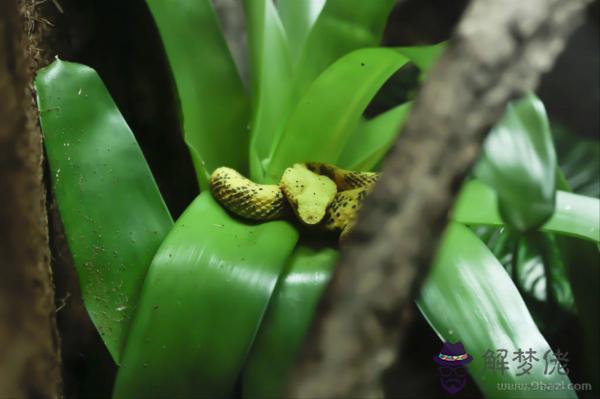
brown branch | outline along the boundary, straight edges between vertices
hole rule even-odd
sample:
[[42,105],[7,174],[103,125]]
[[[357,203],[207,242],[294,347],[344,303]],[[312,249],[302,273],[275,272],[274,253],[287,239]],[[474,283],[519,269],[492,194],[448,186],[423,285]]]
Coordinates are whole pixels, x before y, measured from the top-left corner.
[[540,76],[550,68],[582,13],[586,0],[474,0],[467,9],[447,49],[419,94],[403,132],[384,163],[382,180],[367,199],[355,230],[342,254],[341,260],[292,379],[288,396],[307,398],[381,396],[380,378],[383,370],[391,364],[408,321],[405,315],[427,272],[458,187],[476,158],[486,133],[503,112],[508,101],[536,87]]
[[[37,117],[31,93],[31,66],[35,67],[35,43],[25,38],[24,22],[15,1],[0,1],[0,235],[0,333],[0,397],[39,398],[53,398],[61,396],[60,359],[55,321],[54,290],[51,277],[45,197],[43,182],[41,136],[37,123]],[[33,6],[22,6],[24,13],[33,12]]]

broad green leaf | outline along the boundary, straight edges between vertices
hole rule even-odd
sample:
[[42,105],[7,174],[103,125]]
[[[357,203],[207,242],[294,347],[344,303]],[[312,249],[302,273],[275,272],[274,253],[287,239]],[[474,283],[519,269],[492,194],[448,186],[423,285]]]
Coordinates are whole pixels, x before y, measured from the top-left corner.
[[264,177],[264,162],[269,156],[273,141],[279,136],[291,109],[291,64],[288,44],[284,30],[272,0],[245,0],[244,4],[248,26],[252,72],[252,88],[253,110],[250,139],[250,175],[253,180],[261,182]]
[[231,217],[213,198],[208,192],[204,192],[193,202],[179,219],[160,247],[149,269],[128,338],[116,384],[114,396],[121,398],[160,397],[226,397],[230,396],[280,274],[295,246],[298,234],[295,228],[287,222],[280,221],[258,224],[247,224]]
[[334,62],[343,56],[357,49],[377,46],[380,42],[387,19],[395,2],[394,0],[374,0],[366,1],[344,0],[328,0],[309,34],[296,69],[295,84],[295,98],[300,98],[311,83],[315,79]]
[[48,158],[53,190],[78,276],[85,306],[115,362],[119,364],[130,320],[137,305],[139,293],[149,265],[159,245],[172,226],[173,222],[136,140],[100,78],[95,71],[86,66],[57,60],[52,65],[39,71],[35,84],[46,153]]
[[277,8],[281,19],[284,26],[292,54],[293,58],[298,58],[303,47],[306,39],[317,18],[325,5],[326,0],[277,0]]
[[[584,328],[585,346],[586,350],[584,356],[586,364],[585,374],[592,386],[597,386],[600,382],[597,359],[600,355],[600,346],[597,338],[600,333],[600,316],[597,310],[597,305],[600,301],[600,281],[598,277],[600,273],[600,248],[598,243],[587,242],[566,236],[558,236],[556,240],[556,250],[560,252],[563,261],[567,266],[569,276],[580,320]],[[598,165],[593,156],[598,147],[594,147],[594,143],[588,143],[565,136],[559,133],[557,139],[559,145],[565,145],[573,149],[559,151],[559,160],[570,176],[582,176],[572,181],[579,191],[595,194],[593,179],[597,177],[598,170],[593,171]],[[582,174],[577,173],[574,167],[576,165],[582,168],[589,168],[592,173]],[[584,148],[586,144],[592,148]]]
[[[475,231],[499,260],[513,279],[519,290],[524,294],[524,298],[538,326],[546,333],[551,333],[560,328],[567,317],[567,313],[558,308],[556,304],[568,311],[573,311],[575,307],[571,286],[567,273],[567,267],[556,243],[556,238],[553,234],[535,231],[522,234],[515,230],[504,227],[476,226]],[[568,185],[562,181],[560,170],[557,168],[557,184],[562,188],[569,189]]]
[[312,320],[321,295],[328,283],[338,257],[338,251],[328,247],[319,248],[312,245],[300,244],[295,250],[288,262],[286,272],[282,275],[272,299],[248,359],[243,376],[243,393],[245,398],[276,398],[281,397],[298,352]]
[[443,42],[433,45],[423,46],[401,47],[395,48],[396,50],[409,59],[415,64],[424,72],[426,72],[433,67],[447,46],[447,42]]
[[527,231],[538,227],[551,217],[554,210],[556,189],[555,185],[556,157],[545,110],[540,100],[531,93],[522,99],[508,105],[505,115],[494,127],[486,140],[482,158],[475,169],[475,174],[497,191],[499,198],[499,210],[507,224],[520,231]]
[[391,49],[377,48],[358,50],[347,55],[339,60],[316,79],[293,111],[281,138],[274,148],[274,154],[267,170],[267,181],[278,181],[285,168],[296,162],[312,161],[336,163],[348,138],[356,127],[365,108],[389,76],[405,64],[407,59]]
[[600,141],[579,138],[570,133],[565,129],[553,123],[552,127],[557,155],[560,168],[573,191],[578,194],[600,198]]
[[519,291],[523,293],[526,302],[538,326],[544,331],[552,330],[559,326],[557,315],[561,312],[557,305],[569,312],[575,311],[573,296],[567,272],[567,268],[563,261],[554,236],[549,233],[535,231],[523,235],[518,232],[504,227],[498,228],[480,226],[476,230],[477,234],[493,253],[512,277]]
[[[516,261],[517,269],[516,271],[524,290],[533,294],[536,299],[547,302],[550,310],[555,303],[567,310],[574,311],[575,307],[573,296],[565,265],[562,259],[553,234],[541,232],[532,232],[520,238]],[[551,315],[556,321],[556,312]],[[542,295],[542,288],[545,292]],[[541,280],[545,283],[540,284]]]
[[559,167],[556,170],[556,186],[557,190],[565,191],[569,192],[573,192],[573,191],[569,183]]
[[557,244],[564,261],[567,265],[570,279],[580,320],[584,329],[585,345],[584,359],[587,365],[583,371],[587,381],[594,387],[600,383],[600,376],[598,364],[598,358],[600,354],[600,343],[598,339],[600,332],[600,314],[597,309],[600,298],[600,254],[598,244],[576,239],[571,237],[562,236],[557,238]]
[[[362,120],[349,138],[339,159],[338,164],[343,167],[354,170],[372,170],[383,158],[400,132],[401,127],[407,118],[410,111],[410,102],[394,107],[370,120]],[[431,68],[445,48],[446,42],[430,46],[403,47],[394,49],[416,65],[424,72]]]
[[158,28],[171,67],[181,106],[185,141],[191,153],[201,189],[207,189],[209,175],[215,168],[225,165],[236,169],[244,173],[247,167],[248,153],[248,136],[246,127],[248,122],[248,102],[236,67],[228,49],[210,0],[146,0]]
[[[550,219],[542,226],[540,230],[572,236],[600,243],[600,200],[562,191],[557,191],[555,212]],[[504,223],[498,211],[498,196],[493,189],[477,180],[473,180],[464,184],[455,203],[451,216],[454,221],[469,225],[503,226]]]
[[370,120],[362,121],[358,126],[351,134],[338,161],[338,166],[352,170],[360,170],[365,171],[372,170],[383,158],[394,142],[398,134],[410,111],[411,103],[410,102],[395,107],[381,114]]
[[[467,367],[470,375],[487,398],[530,398],[535,397],[576,398],[576,393],[567,389],[569,378],[556,372],[546,375],[543,358],[546,353],[552,349],[539,331],[517,289],[500,263],[481,241],[467,227],[454,223],[447,228],[432,269],[423,286],[418,302],[420,309],[441,340],[453,343],[462,342],[473,360]],[[506,350],[509,369],[502,373],[487,369],[484,354],[488,351]],[[523,371],[518,368],[520,362],[512,360],[519,349],[525,351],[532,349],[539,361],[534,362],[530,374],[516,375]],[[498,390],[498,383],[521,384],[533,383],[542,384],[554,384],[565,388],[550,391],[546,390]]]

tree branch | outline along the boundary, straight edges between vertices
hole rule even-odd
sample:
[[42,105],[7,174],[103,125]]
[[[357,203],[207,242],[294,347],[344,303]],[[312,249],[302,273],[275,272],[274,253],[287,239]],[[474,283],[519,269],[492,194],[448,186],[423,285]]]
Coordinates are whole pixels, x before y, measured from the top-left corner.
[[[55,320],[54,291],[51,275],[44,187],[43,182],[41,136],[37,123],[37,115],[31,92],[31,73],[30,66],[35,68],[35,43],[25,39],[23,17],[17,12],[17,1],[0,1],[0,235],[0,349],[0,397],[39,398],[55,398],[61,396],[61,383],[59,346]],[[28,18],[35,13],[31,4],[21,4],[22,11]]]
[[447,49],[417,97],[410,117],[383,165],[383,177],[365,203],[357,225],[348,242],[292,379],[287,396],[305,398],[382,396],[379,380],[383,370],[391,364],[409,318],[403,318],[419,290],[433,257],[441,234],[446,226],[448,213],[460,184],[479,153],[480,146],[489,128],[502,114],[508,101],[536,87],[541,75],[551,67],[571,31],[575,28],[587,0],[473,0],[467,10]]

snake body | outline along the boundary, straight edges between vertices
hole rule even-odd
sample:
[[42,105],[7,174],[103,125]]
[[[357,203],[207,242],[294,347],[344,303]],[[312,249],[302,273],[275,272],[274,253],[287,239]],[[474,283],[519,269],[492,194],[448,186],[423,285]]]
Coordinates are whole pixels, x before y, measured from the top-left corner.
[[380,174],[373,172],[352,171],[339,168],[330,164],[313,162],[309,162],[305,164],[308,169],[317,174],[329,177],[336,185],[339,192],[359,188],[367,188],[372,186],[377,180]]
[[210,179],[210,184],[213,195],[219,202],[223,206],[230,211],[244,218],[260,221],[276,220],[284,218],[289,212],[289,205],[286,200],[281,189],[276,185],[269,185],[257,184],[246,178],[233,169],[225,167],[220,167],[213,172]]
[[303,164],[296,164],[284,172],[279,185],[258,184],[248,179],[233,169],[226,167],[217,168],[210,177],[211,193],[224,208],[241,217],[258,221],[265,221],[283,219],[293,214],[303,223],[324,230],[341,232],[341,240],[345,237],[352,227],[364,199],[378,178],[378,173],[345,170],[329,164],[312,162]]
[[334,231],[340,231],[343,237],[350,231],[354,224],[358,212],[364,199],[370,190],[369,188],[362,187],[344,191],[338,192],[327,210],[326,215],[322,222],[322,225],[325,230]]

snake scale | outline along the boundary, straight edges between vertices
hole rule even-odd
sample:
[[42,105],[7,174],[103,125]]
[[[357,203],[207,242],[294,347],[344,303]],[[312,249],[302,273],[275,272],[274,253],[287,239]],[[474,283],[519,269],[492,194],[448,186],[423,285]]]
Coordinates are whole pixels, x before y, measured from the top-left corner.
[[363,201],[379,177],[377,173],[345,170],[329,164],[312,162],[293,165],[285,170],[278,185],[272,184],[259,184],[251,181],[233,169],[226,167],[217,168],[211,175],[210,182],[212,194],[224,208],[241,217],[252,220],[263,221],[284,219],[293,215],[304,224],[323,230],[341,232],[340,239],[344,238],[352,228]]

